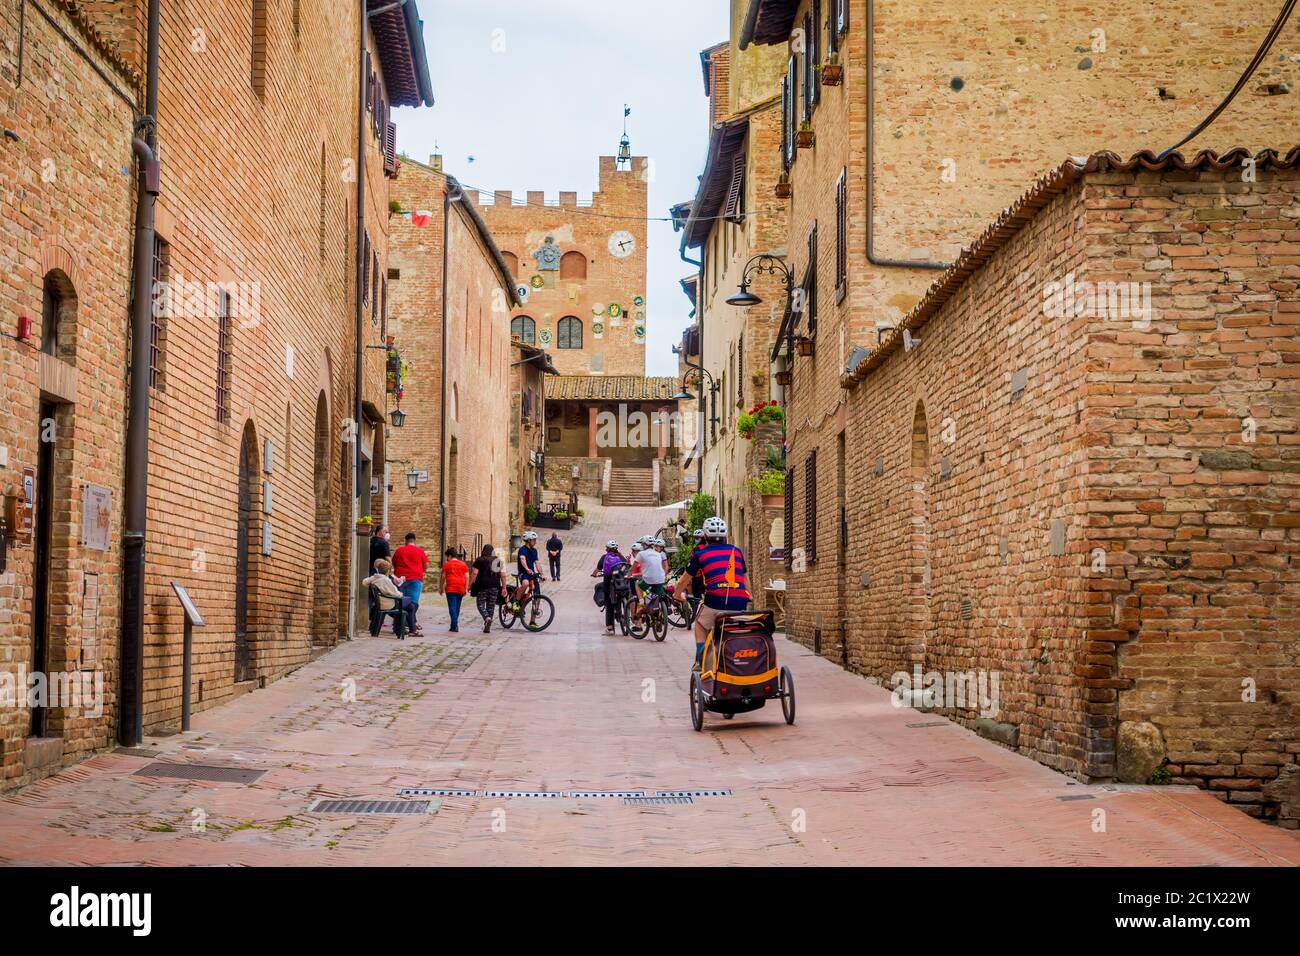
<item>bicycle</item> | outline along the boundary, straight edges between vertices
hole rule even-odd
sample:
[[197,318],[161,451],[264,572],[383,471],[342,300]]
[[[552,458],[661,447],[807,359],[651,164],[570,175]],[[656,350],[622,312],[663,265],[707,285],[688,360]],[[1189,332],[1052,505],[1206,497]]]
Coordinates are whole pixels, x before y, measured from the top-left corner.
[[498,616],[503,627],[510,630],[516,621],[521,621],[527,631],[538,632],[545,630],[553,622],[555,611],[553,601],[540,593],[540,578],[535,582],[531,595],[521,599],[519,595],[523,587],[515,575],[516,584],[507,599],[498,606]]
[[670,596],[667,607],[667,615],[669,624],[677,628],[688,629],[692,626],[700,604],[699,599],[692,594],[687,594],[685,602],[679,602]]
[[666,638],[669,624],[668,609],[667,605],[670,600],[662,590],[647,588],[640,615],[631,619],[631,636],[639,640],[653,633],[657,642],[663,642]]

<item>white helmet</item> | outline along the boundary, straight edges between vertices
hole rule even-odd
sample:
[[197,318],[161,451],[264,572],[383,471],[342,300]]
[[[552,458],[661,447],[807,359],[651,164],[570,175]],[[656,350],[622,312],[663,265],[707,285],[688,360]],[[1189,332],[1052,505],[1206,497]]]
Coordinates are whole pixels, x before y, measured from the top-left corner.
[[606,546],[607,550],[618,550],[619,546],[616,540],[611,539],[607,542]]
[[523,535],[523,540],[528,541],[533,541],[537,540],[538,536],[535,531],[528,531]]
[[639,540],[633,544],[631,548],[632,553],[635,554],[645,549]]
[[657,548],[662,548],[666,547],[666,541],[661,537],[655,537],[652,541],[653,546]]
[[693,538],[697,541],[701,540],[705,537],[705,533],[703,529],[696,529],[693,533]]
[[725,538],[728,530],[725,520],[717,516],[713,516],[705,520],[703,527],[704,534],[712,539],[716,539]]

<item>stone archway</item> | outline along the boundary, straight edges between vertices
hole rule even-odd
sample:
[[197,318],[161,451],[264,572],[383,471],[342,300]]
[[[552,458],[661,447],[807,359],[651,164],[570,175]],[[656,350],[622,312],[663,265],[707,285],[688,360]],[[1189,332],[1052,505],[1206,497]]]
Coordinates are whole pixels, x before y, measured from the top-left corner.
[[234,682],[239,683],[253,679],[255,672],[255,597],[257,562],[253,554],[260,544],[257,540],[258,526],[256,507],[258,499],[259,460],[255,428],[251,420],[245,424],[240,446],[238,481],[238,501],[236,547]]

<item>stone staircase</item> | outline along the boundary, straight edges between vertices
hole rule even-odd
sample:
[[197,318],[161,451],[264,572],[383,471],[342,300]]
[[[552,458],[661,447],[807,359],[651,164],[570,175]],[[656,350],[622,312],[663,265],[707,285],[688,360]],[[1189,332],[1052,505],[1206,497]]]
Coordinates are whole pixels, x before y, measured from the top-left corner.
[[603,496],[603,505],[611,506],[655,507],[658,503],[653,488],[653,474],[651,469],[631,468],[615,468],[611,469],[608,492]]

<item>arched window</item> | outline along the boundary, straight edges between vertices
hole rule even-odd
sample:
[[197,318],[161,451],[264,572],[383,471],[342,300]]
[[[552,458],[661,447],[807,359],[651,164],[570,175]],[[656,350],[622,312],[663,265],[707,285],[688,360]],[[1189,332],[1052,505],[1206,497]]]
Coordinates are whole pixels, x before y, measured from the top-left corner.
[[583,345],[583,325],[581,320],[573,316],[567,316],[560,320],[557,330],[557,348],[562,349],[581,349]]
[[512,338],[517,337],[525,344],[536,345],[536,328],[535,321],[529,316],[518,316],[511,320],[510,330]]
[[66,273],[59,269],[53,269],[44,276],[42,296],[41,348],[43,352],[63,358],[70,358],[76,343],[76,323],[77,301],[75,290]]
[[517,256],[510,252],[502,252],[502,256],[512,276],[517,278],[519,273],[519,265]]
[[587,260],[583,253],[576,251],[571,251],[563,254],[560,264],[560,279],[585,279],[587,275]]

